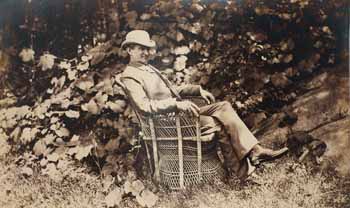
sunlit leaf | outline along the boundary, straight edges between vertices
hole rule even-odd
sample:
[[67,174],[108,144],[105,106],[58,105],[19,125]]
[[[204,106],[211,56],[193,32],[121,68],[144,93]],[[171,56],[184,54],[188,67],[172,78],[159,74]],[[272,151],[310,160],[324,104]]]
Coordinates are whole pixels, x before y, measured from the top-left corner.
[[53,162],[57,162],[58,161],[60,157],[58,153],[54,152],[50,154],[47,156],[48,161]]
[[200,41],[194,40],[196,41],[190,42],[189,47],[192,51],[199,52],[202,47],[202,43],[198,42]]
[[18,142],[19,138],[21,134],[21,128],[18,126],[11,132],[10,137],[16,142]]
[[8,143],[7,141],[8,137],[5,133],[6,132],[1,132],[0,135],[0,158],[1,158],[7,155],[10,151],[11,147]]
[[105,202],[108,208],[109,207],[114,207],[120,205],[120,203],[122,200],[123,190],[121,188],[117,187],[115,189],[108,194],[105,198]]
[[145,13],[141,15],[140,18],[140,19],[144,21],[149,19],[153,16],[152,15],[148,13]]
[[81,146],[77,147],[77,154],[76,152],[75,157],[77,160],[81,160],[89,155],[93,147],[93,145],[88,145],[86,146]]
[[69,136],[70,133],[68,129],[64,127],[60,127],[59,129],[55,130],[56,135],[59,137],[65,137]]
[[190,48],[187,46],[183,46],[175,48],[174,54],[175,53],[177,55],[185,55],[189,53],[190,52]]
[[79,147],[77,146],[73,147],[72,147],[68,149],[67,154],[71,156],[72,156],[78,152]]
[[191,8],[195,11],[200,13],[201,12],[204,10],[204,7],[201,5],[197,3],[195,3],[191,5]]
[[236,100],[235,104],[239,109],[245,107],[244,104],[241,103],[243,102],[237,101]]
[[136,198],[137,202],[143,207],[153,207],[156,203],[159,197],[150,191],[146,189],[147,190],[142,191],[141,195],[137,195]]
[[81,59],[83,62],[86,62],[92,59],[92,56],[89,54],[82,56]]
[[77,69],[80,71],[84,71],[88,69],[89,67],[89,62],[87,62],[83,63],[85,62],[81,63],[77,65]]
[[7,109],[6,114],[7,119],[9,119],[13,117],[16,117],[16,119],[20,119],[26,116],[31,114],[30,107],[26,105],[24,105],[24,106],[12,108]]
[[332,34],[332,33],[329,27],[327,26],[323,26],[322,29],[322,31],[328,34]]
[[80,114],[80,112],[79,111],[69,110],[67,111],[65,111],[65,115],[70,118],[79,118]]
[[101,92],[100,92],[96,94],[95,97],[96,104],[97,104],[101,107],[103,107],[106,103],[108,99],[108,95]]
[[93,114],[98,114],[100,112],[100,108],[94,100],[95,99],[91,99],[88,103],[84,104],[81,106],[82,110],[87,111]]
[[20,141],[24,144],[26,144],[30,142],[35,139],[36,134],[39,132],[39,129],[35,128],[36,127],[30,128],[31,127],[27,127],[23,129],[22,132],[20,139]]
[[56,57],[54,55],[50,54],[45,54],[41,56],[39,60],[39,65],[43,71],[47,71],[45,70],[50,69],[54,66],[54,61]]
[[112,102],[113,101],[109,101],[105,104],[114,112],[119,113],[124,111],[126,106],[126,102],[123,100],[119,100]]
[[57,170],[56,165],[52,163],[48,163],[45,169],[42,170],[42,174],[47,175],[53,180],[57,182],[59,182],[63,180],[63,175]]
[[108,191],[108,190],[114,182],[115,180],[116,179],[112,176],[110,175],[106,175],[108,176],[104,177],[102,182],[103,186],[103,190],[104,192]]
[[80,137],[79,135],[73,135],[70,141],[73,142],[78,142]]
[[128,180],[124,185],[124,189],[126,193],[132,193],[133,196],[137,196],[140,195],[140,194],[145,188],[144,184],[139,180],[137,180],[130,183]]
[[33,148],[33,151],[36,156],[45,155],[46,155],[46,146],[44,141],[40,140],[38,140],[35,144]]
[[68,169],[69,164],[70,164],[72,163],[66,160],[59,160],[57,164],[57,169],[61,171],[64,171]]
[[174,64],[174,67],[176,71],[181,71],[186,68],[186,62],[188,58],[186,56],[180,55],[182,56],[177,57]]
[[69,69],[67,69],[68,79],[71,80],[75,80],[76,78],[77,70]]
[[58,66],[59,68],[64,69],[70,69],[71,68],[71,64],[70,63],[65,61],[61,61],[59,65]]
[[94,85],[94,81],[92,77],[90,76],[83,78],[76,83],[76,86],[80,89],[86,91],[87,91],[93,87]]
[[28,62],[34,60],[34,56],[35,52],[32,49],[28,48],[23,48],[19,55],[20,59],[21,58],[23,62]]
[[44,141],[46,145],[52,144],[56,138],[57,137],[53,134],[47,134],[42,140]]
[[176,35],[176,41],[180,42],[180,41],[184,40],[184,36],[183,33],[179,32],[177,32]]
[[48,163],[48,160],[44,158],[40,160],[40,165],[41,167],[45,167]]
[[26,176],[32,176],[33,175],[33,171],[32,168],[31,168],[27,166],[23,167],[21,169],[21,174],[25,175]]

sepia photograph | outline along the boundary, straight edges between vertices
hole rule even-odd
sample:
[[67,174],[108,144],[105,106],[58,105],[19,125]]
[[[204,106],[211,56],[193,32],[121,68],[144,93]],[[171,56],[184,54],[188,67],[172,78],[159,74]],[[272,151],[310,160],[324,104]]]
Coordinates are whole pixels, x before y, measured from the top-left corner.
[[350,90],[349,63],[350,1],[345,0],[0,0],[0,208],[275,208],[350,208]]

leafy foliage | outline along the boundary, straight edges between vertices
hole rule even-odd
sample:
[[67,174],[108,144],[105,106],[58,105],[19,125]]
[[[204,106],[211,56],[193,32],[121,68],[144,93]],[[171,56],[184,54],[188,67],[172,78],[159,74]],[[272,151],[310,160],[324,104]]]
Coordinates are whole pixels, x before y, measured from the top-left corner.
[[[10,152],[9,143],[23,151],[34,153],[23,157],[23,175],[33,175],[34,161],[40,164],[43,173],[57,181],[63,180],[65,174],[71,174],[75,163],[84,161],[95,163],[101,175],[105,177],[111,175],[116,176],[119,186],[109,193],[105,200],[108,207],[118,205],[124,195],[131,194],[141,206],[152,207],[158,198],[143,186],[142,182],[127,179],[128,173],[133,170],[133,148],[137,134],[131,130],[134,122],[130,107],[120,86],[118,77],[127,62],[127,54],[119,47],[128,30],[143,29],[148,31],[156,42],[159,50],[153,53],[152,63],[156,66],[176,84],[193,83],[200,84],[212,91],[217,98],[230,101],[241,115],[249,119],[260,115],[259,123],[284,105],[293,102],[297,95],[304,92],[304,87],[295,84],[317,74],[320,67],[332,65],[341,61],[341,51],[337,50],[348,34],[343,34],[339,28],[346,22],[346,9],[349,3],[345,0],[322,2],[307,0],[296,0],[272,2],[266,0],[235,2],[237,1],[178,1],[172,2],[161,0],[140,2],[136,1],[102,1],[93,10],[89,10],[91,5],[85,1],[78,3],[64,3],[64,14],[81,20],[79,26],[70,21],[62,25],[50,21],[58,17],[42,16],[35,21],[26,21],[21,27],[29,38],[20,43],[13,43],[14,50],[7,49],[5,57],[2,52],[1,60],[0,71],[6,71],[6,85],[19,101],[11,107],[0,110],[1,135],[0,142],[0,157]],[[82,12],[74,13],[66,8],[80,8]],[[35,6],[38,1],[28,1],[28,8]],[[20,38],[23,34],[16,29],[13,36]],[[49,37],[50,41],[43,41],[41,35]],[[60,30],[66,31],[61,39]],[[53,30],[45,30],[49,25]],[[10,70],[2,70],[3,66]]]

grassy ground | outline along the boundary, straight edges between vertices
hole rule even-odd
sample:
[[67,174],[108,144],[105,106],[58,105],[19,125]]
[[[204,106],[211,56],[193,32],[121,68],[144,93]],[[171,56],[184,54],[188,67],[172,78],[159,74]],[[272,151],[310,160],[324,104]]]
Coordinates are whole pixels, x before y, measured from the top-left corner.
[[[228,182],[205,186],[200,189],[177,192],[170,193],[162,190],[157,193],[159,199],[155,207],[168,207],[173,208],[182,207],[186,208],[195,207],[205,208],[208,207],[222,208],[226,207],[273,208],[295,208],[299,207],[306,208],[313,207],[322,208],[326,207],[333,208],[343,208],[350,207],[350,177],[341,177],[334,173],[331,168],[326,169],[322,169],[308,161],[303,164],[297,163],[291,156],[287,156],[273,163],[266,163],[258,169],[255,180],[244,184],[234,179],[229,180]],[[39,175],[34,172],[33,176],[29,177],[24,177],[19,167],[18,168],[12,159],[8,158],[0,161],[0,207],[8,208],[17,207],[84,207],[88,208],[97,207],[106,207],[104,200],[106,194],[101,179],[96,175],[80,172],[73,175],[65,177],[63,181],[58,183],[45,176]],[[129,196],[123,199],[120,207],[139,207],[135,199]]]

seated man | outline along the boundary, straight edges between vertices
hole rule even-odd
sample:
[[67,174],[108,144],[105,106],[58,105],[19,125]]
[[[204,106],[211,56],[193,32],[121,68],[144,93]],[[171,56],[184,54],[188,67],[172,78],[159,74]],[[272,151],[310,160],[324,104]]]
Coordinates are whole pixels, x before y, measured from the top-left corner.
[[[260,145],[255,137],[249,130],[233,109],[230,103],[226,101],[214,103],[215,99],[211,93],[203,89],[198,85],[186,85],[175,88],[171,85],[169,80],[160,73],[156,68],[148,64],[150,54],[149,50],[155,48],[156,45],[147,32],[142,30],[135,30],[128,33],[125,40],[122,44],[122,48],[126,50],[130,57],[129,63],[122,74],[121,79],[131,99],[140,112],[147,114],[172,112],[177,111],[184,111],[200,118],[201,126],[205,127],[206,131],[215,131],[223,129],[227,136],[222,136],[219,140],[225,162],[225,166],[227,170],[235,173],[239,178],[244,179],[255,170],[255,164],[264,159],[273,159],[287,151],[285,148],[277,151],[265,148]],[[182,100],[181,97],[186,95],[201,96],[208,102],[208,105],[199,108],[197,105],[189,101]]]

